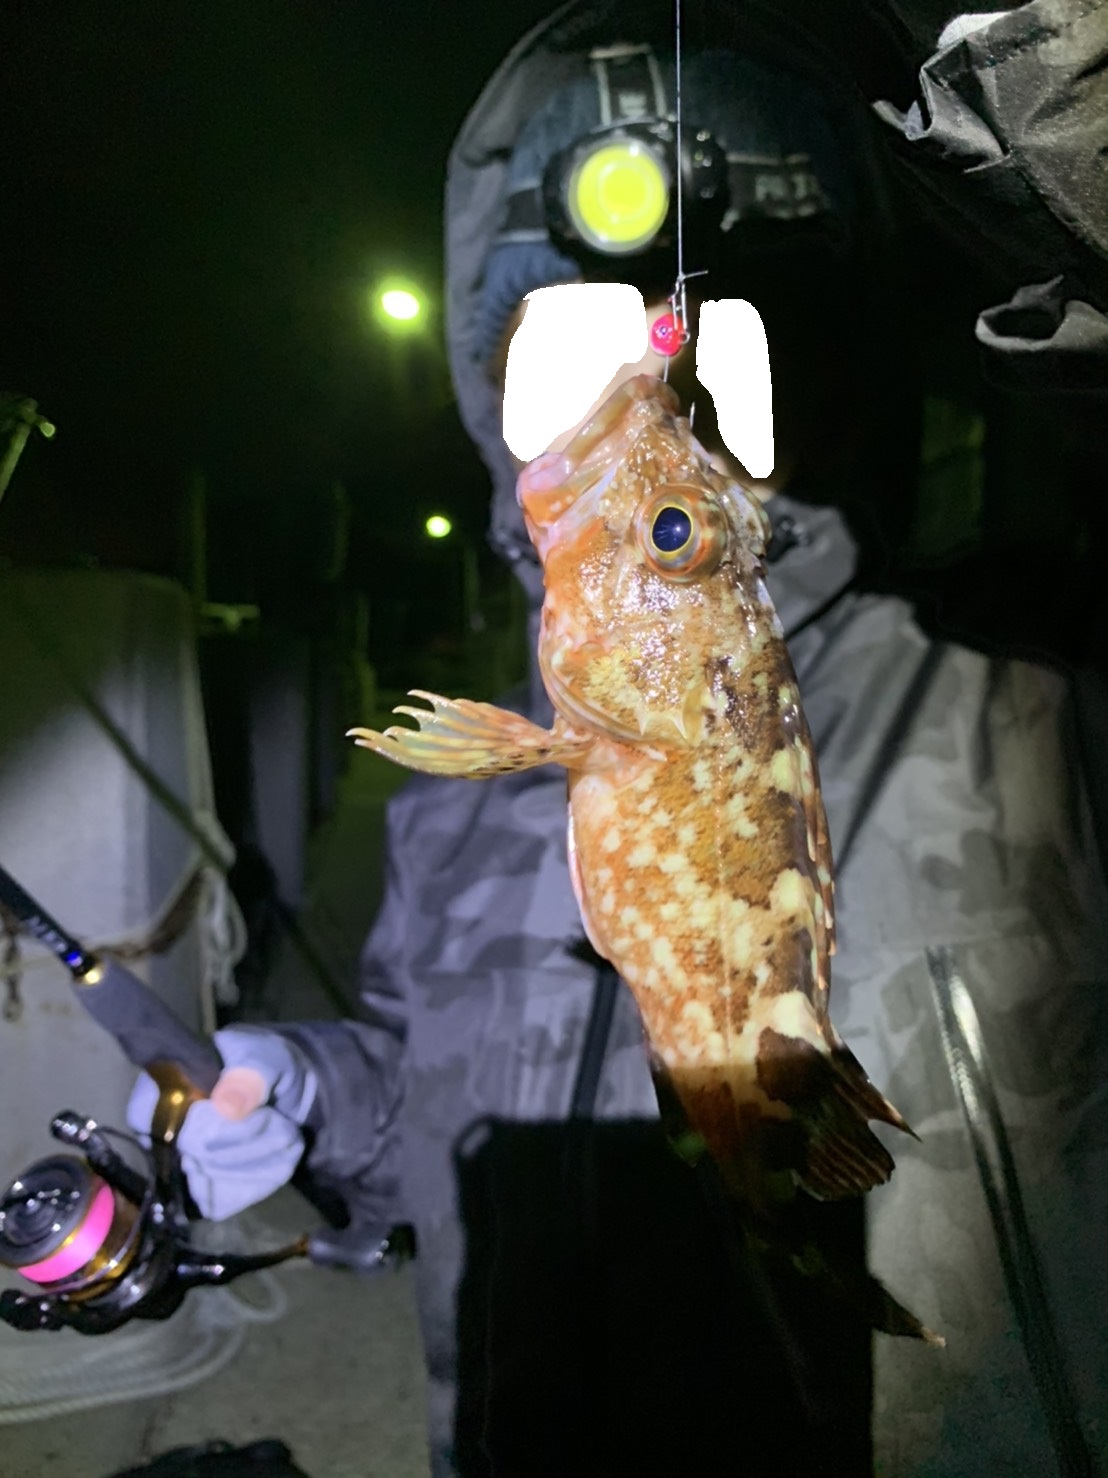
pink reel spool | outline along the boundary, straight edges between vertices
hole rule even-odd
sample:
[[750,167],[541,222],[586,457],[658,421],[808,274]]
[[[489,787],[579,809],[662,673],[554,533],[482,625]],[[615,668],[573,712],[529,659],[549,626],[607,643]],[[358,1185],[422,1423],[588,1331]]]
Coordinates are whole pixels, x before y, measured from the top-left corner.
[[138,1211],[82,1160],[72,1156],[56,1155],[36,1162],[0,1195],[0,1261],[37,1285],[54,1290],[87,1288],[116,1269],[125,1254]]

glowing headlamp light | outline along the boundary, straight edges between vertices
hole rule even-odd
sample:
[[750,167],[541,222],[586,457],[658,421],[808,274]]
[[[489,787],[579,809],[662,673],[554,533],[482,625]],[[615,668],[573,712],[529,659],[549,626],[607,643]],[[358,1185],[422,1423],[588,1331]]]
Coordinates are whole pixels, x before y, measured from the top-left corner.
[[643,250],[657,235],[669,214],[670,172],[658,154],[644,143],[631,137],[599,142],[578,160],[568,178],[565,200],[567,211],[582,241],[595,250],[615,255]]
[[[632,123],[622,123],[597,130],[552,158],[544,174],[541,190],[544,223],[556,238],[610,256],[630,255],[669,243],[675,220],[676,169],[681,168],[686,210],[694,221],[709,216],[715,224],[722,215],[727,197],[727,161],[722,148],[704,131],[693,131],[682,142],[681,158],[678,162],[674,127],[668,118]],[[526,191],[509,204],[519,209],[514,225],[529,226]]]

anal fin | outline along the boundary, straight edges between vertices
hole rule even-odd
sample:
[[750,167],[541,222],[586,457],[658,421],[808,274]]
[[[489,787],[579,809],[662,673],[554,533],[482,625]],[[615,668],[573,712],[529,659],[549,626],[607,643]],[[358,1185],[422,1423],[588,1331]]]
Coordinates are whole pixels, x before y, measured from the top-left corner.
[[829,1025],[827,1030],[832,1046],[831,1054],[836,1073],[835,1089],[843,1099],[851,1104],[868,1119],[885,1123],[918,1139],[914,1131],[896,1108],[872,1083],[858,1059]]
[[913,1133],[899,1112],[872,1084],[858,1060],[841,1041],[836,1040],[830,1051],[829,1073],[822,1092],[812,1101],[794,1107],[806,1133],[804,1167],[798,1178],[807,1190],[821,1199],[834,1199],[864,1192],[888,1180],[894,1168],[893,1158],[869,1128],[869,1120],[881,1121],[909,1134]]

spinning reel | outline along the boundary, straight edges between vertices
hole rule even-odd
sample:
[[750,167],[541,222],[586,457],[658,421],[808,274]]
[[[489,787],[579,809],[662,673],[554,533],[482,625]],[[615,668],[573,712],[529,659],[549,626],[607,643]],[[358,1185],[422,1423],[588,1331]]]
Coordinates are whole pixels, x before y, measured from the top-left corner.
[[[7,1290],[0,1295],[0,1319],[20,1330],[71,1328],[87,1334],[104,1334],[137,1317],[163,1320],[176,1311],[189,1289],[205,1284],[226,1284],[240,1275],[309,1253],[308,1236],[273,1252],[249,1255],[205,1253],[190,1246],[181,1165],[172,1142],[149,1154],[149,1177],[129,1166],[109,1141],[110,1132],[68,1110],[52,1120],[51,1133],[64,1144],[80,1149],[84,1155],[56,1154],[39,1160],[11,1183],[0,1200],[0,1261],[38,1286],[35,1293]],[[186,1106],[195,1096],[180,1095]]]
[[[357,1216],[357,1185],[347,1199],[352,1223],[340,1229],[325,1226],[279,1249],[256,1254],[208,1253],[193,1247],[188,1239],[191,1204],[176,1139],[191,1104],[208,1095],[223,1067],[215,1045],[194,1035],[138,978],[118,964],[91,957],[0,867],[0,900],[30,934],[46,944],[71,973],[79,998],[96,1020],[114,1035],[131,1062],[151,1075],[159,1089],[148,1150],[131,1137],[67,1110],[54,1118],[50,1133],[73,1153],[57,1153],[36,1161],[0,1194],[0,1264],[17,1270],[35,1289],[0,1293],[0,1319],[19,1330],[72,1328],[84,1334],[104,1334],[136,1318],[165,1319],[175,1312],[191,1288],[225,1284],[247,1273],[305,1255],[318,1265],[351,1267],[366,1273],[397,1263],[414,1251],[410,1229],[360,1225]],[[127,1162],[112,1140],[130,1141],[145,1157],[144,1170]]]

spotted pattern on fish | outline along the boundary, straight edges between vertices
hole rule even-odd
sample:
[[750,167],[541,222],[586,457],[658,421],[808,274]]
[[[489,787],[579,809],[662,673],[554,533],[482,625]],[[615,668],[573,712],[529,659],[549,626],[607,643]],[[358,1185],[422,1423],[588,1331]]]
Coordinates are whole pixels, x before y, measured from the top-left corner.
[[[756,500],[712,469],[658,381],[632,381],[566,452],[563,488],[551,496],[521,478],[521,502],[544,561],[546,590],[540,660],[551,698],[566,721],[598,731],[596,749],[569,777],[574,881],[592,942],[618,969],[638,999],[653,1057],[695,1131],[720,1163],[741,1166],[744,1181],[776,1135],[776,1156],[818,1195],[856,1192],[888,1177],[893,1162],[865,1124],[866,1117],[900,1120],[843,1051],[828,1019],[829,963],[834,941],[831,857],[814,753],[783,635],[764,583],[765,518]],[[666,486],[694,489],[727,528],[723,556],[701,579],[674,580],[632,535],[638,507]],[[830,1159],[810,1151],[820,1137],[837,1145]]]

